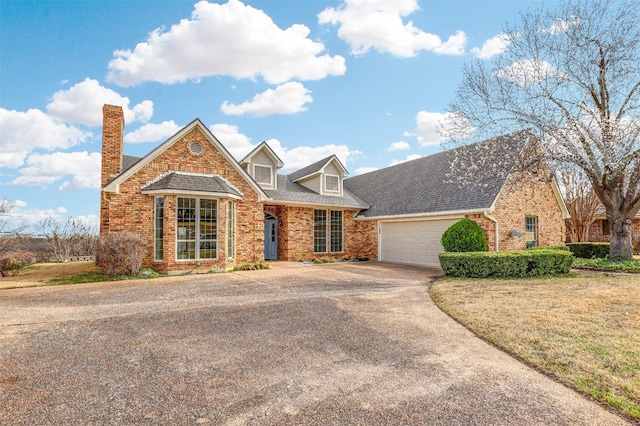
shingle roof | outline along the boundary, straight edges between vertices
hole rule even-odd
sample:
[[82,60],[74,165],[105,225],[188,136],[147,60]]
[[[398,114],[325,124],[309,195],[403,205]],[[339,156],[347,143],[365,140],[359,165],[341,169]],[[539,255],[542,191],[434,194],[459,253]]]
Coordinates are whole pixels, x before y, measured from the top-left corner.
[[273,201],[299,204],[347,207],[362,209],[367,209],[369,205],[347,190],[343,190],[343,196],[332,196],[319,194],[296,183],[291,180],[290,176],[277,175],[277,190],[264,190]]
[[[485,210],[491,207],[504,184],[507,175],[498,176],[490,163],[499,162],[502,169],[510,171],[515,165],[523,149],[532,136],[529,131],[522,131],[410,161],[344,180],[344,187],[361,199],[369,203],[371,207],[359,215],[365,217],[377,217],[475,210]],[[460,157],[482,155],[486,157],[486,151],[492,152],[485,167],[478,170],[473,179],[461,181],[452,176],[451,167]]]
[[174,190],[209,193],[214,193],[227,194],[239,197],[243,195],[242,193],[225,179],[215,174],[211,175],[194,174],[179,172],[169,172],[142,186],[143,191]]
[[288,175],[290,180],[294,182],[299,179],[318,172],[336,155],[332,155],[316,162],[310,165],[296,171]]
[[128,169],[134,165],[143,158],[141,157],[137,157],[133,156],[123,155],[122,158],[122,172],[126,171]]

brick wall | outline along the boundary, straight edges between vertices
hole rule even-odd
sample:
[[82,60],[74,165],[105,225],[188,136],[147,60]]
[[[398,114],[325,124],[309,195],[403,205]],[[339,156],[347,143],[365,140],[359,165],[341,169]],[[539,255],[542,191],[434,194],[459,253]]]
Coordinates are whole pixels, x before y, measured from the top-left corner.
[[[270,213],[278,219],[278,260],[309,260],[326,256],[337,258],[346,258],[353,259],[358,258],[377,259],[377,221],[358,221],[353,218],[356,212],[355,210],[343,210],[343,251],[338,253],[313,253],[313,232],[314,228],[313,215],[315,208],[273,205],[265,205],[265,211]],[[331,209],[327,209],[327,217],[329,221]],[[328,237],[327,243],[329,249],[330,241]]]
[[[550,184],[524,183],[518,183],[505,186],[497,199],[494,211],[491,216],[498,220],[499,236],[499,251],[522,250],[526,248],[525,236],[513,237],[510,234],[513,228],[523,233],[525,229],[525,216],[532,216],[537,218],[538,232],[538,246],[564,245],[565,233],[565,224],[560,207]],[[485,231],[490,251],[495,251],[495,223],[481,214],[466,216],[478,223]]]
[[[603,223],[604,219],[597,219],[589,228],[589,241],[594,242],[610,242],[610,235],[603,235]],[[631,228],[632,240],[632,244],[636,250],[640,250],[640,217],[636,217],[632,222]]]
[[[166,149],[152,161],[145,165],[127,180],[121,183],[118,194],[105,193],[102,201],[101,218],[101,232],[128,230],[138,232],[147,238],[149,245],[144,261],[144,265],[160,271],[176,271],[226,269],[237,263],[255,261],[263,258],[263,207],[256,192],[244,178],[209,141],[199,128],[195,128]],[[176,260],[176,195],[165,195],[164,238],[164,262],[154,262],[153,240],[154,226],[154,195],[142,195],[141,186],[166,171],[178,171],[221,175],[236,186],[244,195],[243,200],[234,200],[236,220],[235,225],[235,254],[233,259],[227,259],[227,198],[218,198],[218,216],[217,251],[218,259],[193,261]],[[189,151],[189,144],[196,141],[200,142],[205,150],[196,156]],[[185,197],[196,197],[189,195],[181,195]]]

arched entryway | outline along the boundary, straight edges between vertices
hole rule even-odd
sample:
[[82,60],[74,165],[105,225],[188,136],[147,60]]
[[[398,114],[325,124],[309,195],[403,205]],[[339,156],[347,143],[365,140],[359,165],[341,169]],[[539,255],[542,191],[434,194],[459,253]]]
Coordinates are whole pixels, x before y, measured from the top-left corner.
[[278,223],[277,218],[270,213],[266,212],[264,214],[264,256],[265,260],[273,260],[277,259],[278,231]]

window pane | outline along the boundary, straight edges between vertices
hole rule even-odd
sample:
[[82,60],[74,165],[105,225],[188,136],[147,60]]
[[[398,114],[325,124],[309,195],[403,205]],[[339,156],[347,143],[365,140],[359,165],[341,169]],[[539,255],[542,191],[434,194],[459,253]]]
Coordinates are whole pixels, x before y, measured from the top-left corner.
[[534,247],[538,245],[537,238],[537,217],[527,216],[525,219],[525,230],[526,248]]
[[154,215],[155,219],[154,240],[154,259],[158,261],[163,260],[163,246],[164,224],[164,197],[155,197],[155,211]]
[[200,249],[199,254],[199,259],[213,259],[217,257],[217,204],[216,200],[209,200],[201,199],[200,202],[199,220],[200,238],[199,245]]
[[343,252],[343,211],[331,211],[331,239],[330,243],[331,247],[331,252]]
[[325,179],[325,189],[328,191],[335,192],[339,192],[339,178],[336,176],[326,176]]
[[271,168],[266,166],[254,165],[254,170],[255,178],[256,182],[263,184],[271,184]]
[[324,210],[314,210],[314,244],[313,248],[315,253],[325,253],[327,250],[327,212]]
[[177,259],[195,259],[196,219],[196,199],[190,198],[177,198]]
[[228,204],[227,221],[227,258],[233,258],[234,248],[234,209],[233,202],[229,200]]

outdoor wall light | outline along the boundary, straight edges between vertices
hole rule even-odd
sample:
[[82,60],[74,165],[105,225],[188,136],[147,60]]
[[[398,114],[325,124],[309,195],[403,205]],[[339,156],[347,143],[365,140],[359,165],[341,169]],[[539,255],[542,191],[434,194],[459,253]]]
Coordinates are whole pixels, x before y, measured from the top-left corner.
[[510,236],[515,237],[520,237],[524,235],[524,233],[516,229],[512,229],[510,233]]

